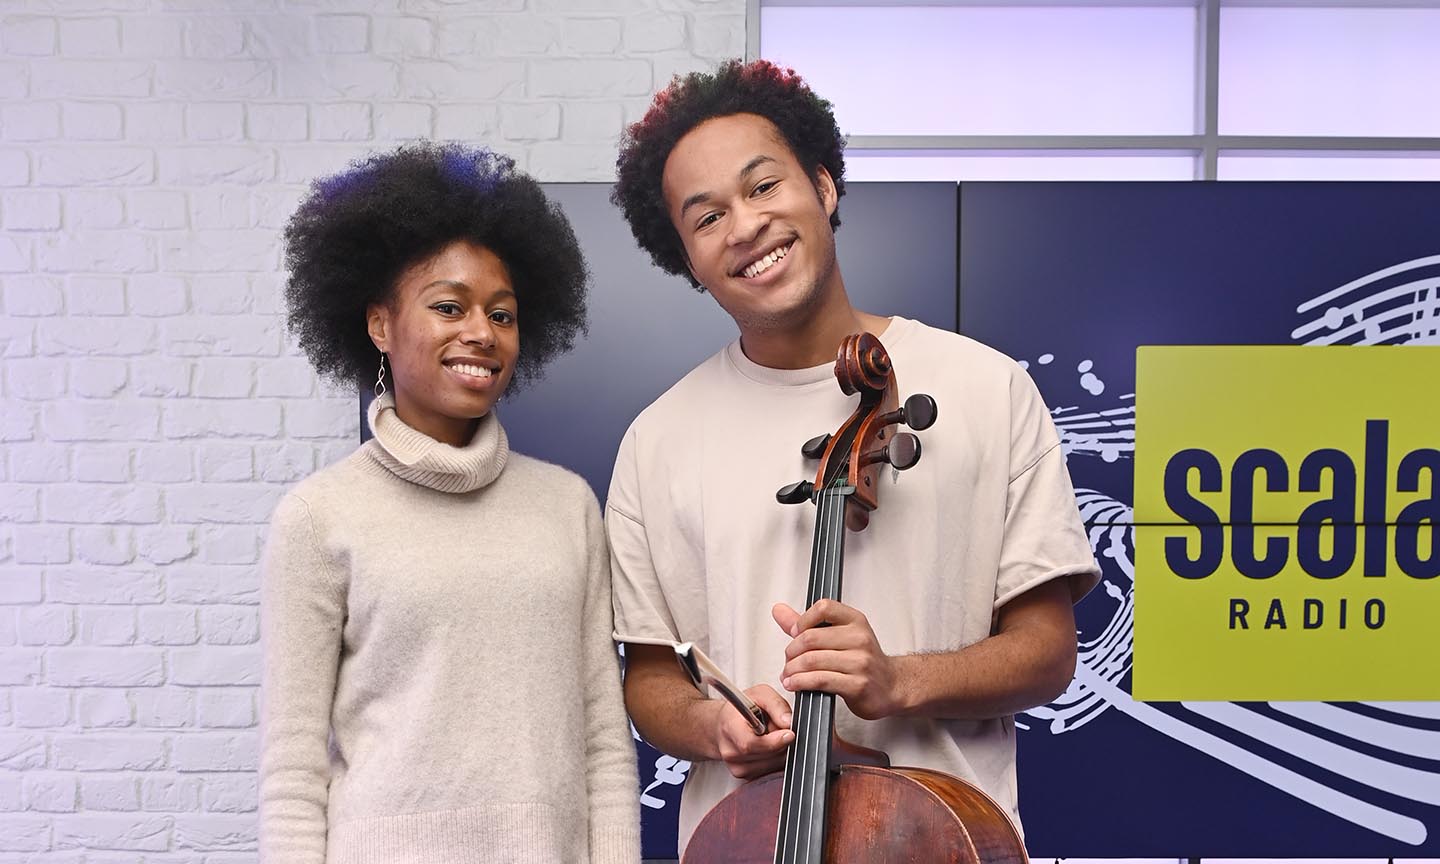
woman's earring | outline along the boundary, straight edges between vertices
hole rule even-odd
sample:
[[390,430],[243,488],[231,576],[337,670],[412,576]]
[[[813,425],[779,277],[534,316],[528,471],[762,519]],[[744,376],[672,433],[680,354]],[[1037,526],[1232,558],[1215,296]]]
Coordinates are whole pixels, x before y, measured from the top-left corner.
[[383,395],[388,391],[384,381],[385,375],[385,353],[381,351],[379,368],[376,381],[374,388],[374,394],[377,398]]

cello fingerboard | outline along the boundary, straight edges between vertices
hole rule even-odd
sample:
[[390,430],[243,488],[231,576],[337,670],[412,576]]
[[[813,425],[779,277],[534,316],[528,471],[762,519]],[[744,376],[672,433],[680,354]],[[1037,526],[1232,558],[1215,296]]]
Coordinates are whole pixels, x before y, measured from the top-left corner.
[[[815,691],[801,691],[796,697],[792,726],[796,737],[787,753],[774,860],[775,864],[823,864],[835,710],[834,694]],[[822,599],[840,600],[845,532],[845,508],[848,495],[854,492],[853,486],[835,485],[819,491],[806,609]]]

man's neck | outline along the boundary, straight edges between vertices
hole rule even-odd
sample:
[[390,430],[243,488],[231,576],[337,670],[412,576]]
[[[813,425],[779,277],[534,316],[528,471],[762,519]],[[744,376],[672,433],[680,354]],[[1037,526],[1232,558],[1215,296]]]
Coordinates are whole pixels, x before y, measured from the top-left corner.
[[811,367],[833,362],[838,348],[846,336],[864,331],[880,336],[891,319],[856,310],[842,294],[841,302],[828,304],[812,316],[792,327],[748,331],[742,328],[741,347],[747,358],[759,365],[777,369],[795,369]]

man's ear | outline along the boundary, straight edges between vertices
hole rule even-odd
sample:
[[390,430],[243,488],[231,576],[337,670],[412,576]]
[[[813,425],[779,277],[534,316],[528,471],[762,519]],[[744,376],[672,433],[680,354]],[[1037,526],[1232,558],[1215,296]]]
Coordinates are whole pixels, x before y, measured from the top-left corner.
[[367,307],[366,314],[368,334],[379,351],[388,353],[388,326],[390,322],[390,309],[386,304],[376,303]]
[[819,197],[826,210],[827,215],[834,215],[838,202],[838,196],[833,178],[824,165],[817,165],[815,175],[815,186]]

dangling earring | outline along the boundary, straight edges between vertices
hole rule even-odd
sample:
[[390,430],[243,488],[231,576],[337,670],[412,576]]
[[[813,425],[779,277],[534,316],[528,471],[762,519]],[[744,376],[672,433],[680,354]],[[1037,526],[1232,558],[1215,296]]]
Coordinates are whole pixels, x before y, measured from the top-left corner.
[[385,353],[381,351],[379,368],[375,385],[374,386],[374,394],[377,398],[383,395],[387,392],[387,388],[385,384]]

